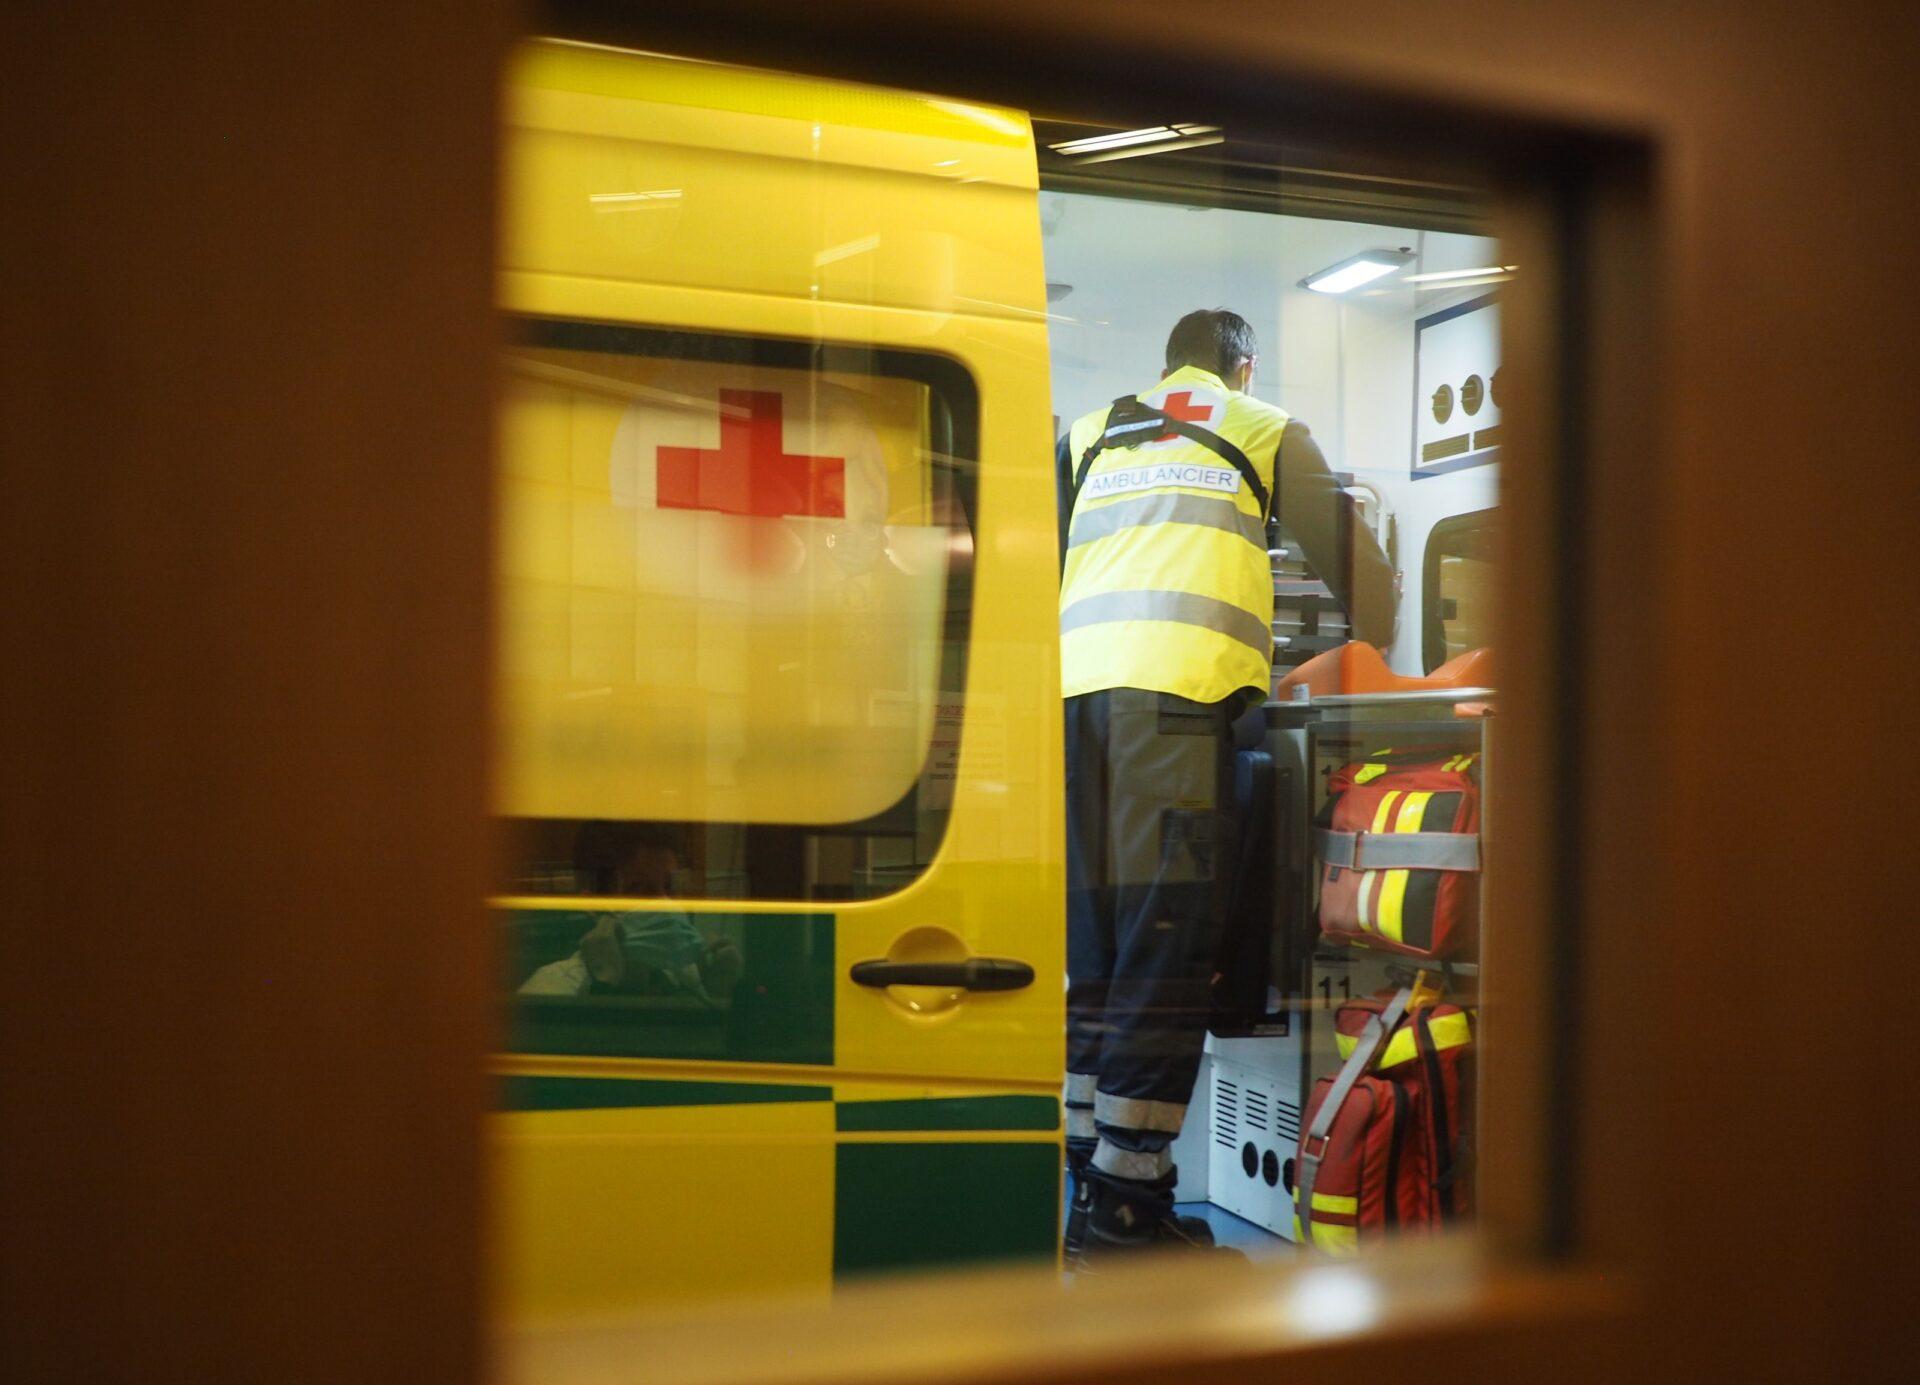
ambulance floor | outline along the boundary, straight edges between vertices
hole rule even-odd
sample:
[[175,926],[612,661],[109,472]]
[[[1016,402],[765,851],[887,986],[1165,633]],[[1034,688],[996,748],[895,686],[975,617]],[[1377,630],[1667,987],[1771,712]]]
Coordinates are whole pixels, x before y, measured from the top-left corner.
[[1209,1202],[1176,1203],[1176,1210],[1179,1214],[1201,1218],[1208,1223],[1217,1245],[1234,1248],[1253,1258],[1275,1257],[1293,1253],[1294,1248],[1291,1242],[1229,1212]]
[[1227,1211],[1209,1202],[1184,1202],[1175,1204],[1175,1211],[1181,1215],[1199,1218],[1207,1223],[1213,1234],[1216,1245],[1236,1249],[1254,1259],[1272,1258],[1291,1253],[1294,1248],[1291,1242]]

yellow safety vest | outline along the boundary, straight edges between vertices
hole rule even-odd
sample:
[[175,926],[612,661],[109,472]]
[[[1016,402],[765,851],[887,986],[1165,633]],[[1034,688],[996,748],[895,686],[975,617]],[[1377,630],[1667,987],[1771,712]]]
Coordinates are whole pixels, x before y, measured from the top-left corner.
[[[1065,697],[1118,687],[1167,692],[1199,702],[1220,701],[1242,688],[1269,689],[1272,664],[1273,587],[1260,500],[1234,465],[1203,443],[1172,433],[1129,447],[1109,444],[1095,456],[1073,506],[1061,588],[1062,682]],[[1138,399],[1219,436],[1242,451],[1270,495],[1275,487],[1278,451],[1289,416],[1282,410],[1229,389],[1218,375],[1185,365]],[[1080,417],[1070,430],[1070,463],[1077,473],[1082,458],[1107,429],[1112,405]]]

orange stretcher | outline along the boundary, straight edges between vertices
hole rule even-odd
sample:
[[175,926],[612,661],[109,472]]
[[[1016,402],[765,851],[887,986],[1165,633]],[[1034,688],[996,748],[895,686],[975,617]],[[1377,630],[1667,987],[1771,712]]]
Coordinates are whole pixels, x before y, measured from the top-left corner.
[[1491,648],[1484,647],[1460,654],[1422,678],[1394,673],[1376,647],[1356,640],[1321,654],[1297,666],[1276,684],[1276,698],[1283,702],[1292,698],[1294,687],[1305,687],[1313,697],[1343,695],[1494,687]]

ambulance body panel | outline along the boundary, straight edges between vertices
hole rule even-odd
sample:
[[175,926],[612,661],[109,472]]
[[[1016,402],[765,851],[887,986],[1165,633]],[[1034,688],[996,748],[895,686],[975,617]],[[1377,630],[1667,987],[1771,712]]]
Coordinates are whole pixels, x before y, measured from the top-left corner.
[[[502,298],[511,325],[502,391],[499,813],[519,823],[658,819],[806,835],[807,862],[836,850],[835,825],[899,821],[906,863],[821,899],[715,886],[684,900],[564,896],[524,886],[496,899],[512,991],[602,917],[640,928],[678,918],[738,951],[744,970],[728,992],[513,996],[495,1129],[502,1307],[521,1318],[757,1292],[812,1291],[875,1269],[1056,1254],[1064,927],[1057,639],[1051,591],[1057,577],[1043,284],[1031,131],[1018,112],[570,44],[533,43],[511,72]],[[1028,965],[1033,983],[1007,991],[855,984],[855,962],[954,962],[972,956]]]

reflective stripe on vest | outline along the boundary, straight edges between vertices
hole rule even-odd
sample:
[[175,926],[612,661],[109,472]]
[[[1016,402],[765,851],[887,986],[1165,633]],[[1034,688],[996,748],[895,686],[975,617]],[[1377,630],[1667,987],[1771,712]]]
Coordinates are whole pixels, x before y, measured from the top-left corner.
[[[1167,692],[1196,701],[1216,702],[1245,687],[1265,689],[1271,680],[1272,578],[1261,505],[1244,477],[1215,450],[1187,436],[1143,428],[1138,446],[1109,445],[1095,454],[1077,496],[1069,526],[1061,591],[1062,685],[1067,697],[1120,686]],[[1165,413],[1220,437],[1241,453],[1264,489],[1274,489],[1278,448],[1288,418],[1282,411],[1228,390],[1218,376],[1185,366],[1139,397]],[[1084,415],[1070,430],[1069,453],[1082,458],[1107,427],[1111,406]]]
[[1167,621],[1196,626],[1235,639],[1265,656],[1271,656],[1271,628],[1257,617],[1229,602],[1185,591],[1113,591],[1084,597],[1065,607],[1061,614],[1062,634],[1096,624],[1131,621]]
[[1209,527],[1240,535],[1259,550],[1263,562],[1266,557],[1266,534],[1263,522],[1228,499],[1177,492],[1160,491],[1077,512],[1070,529],[1068,548],[1096,541],[1128,528],[1161,523],[1180,523]]

